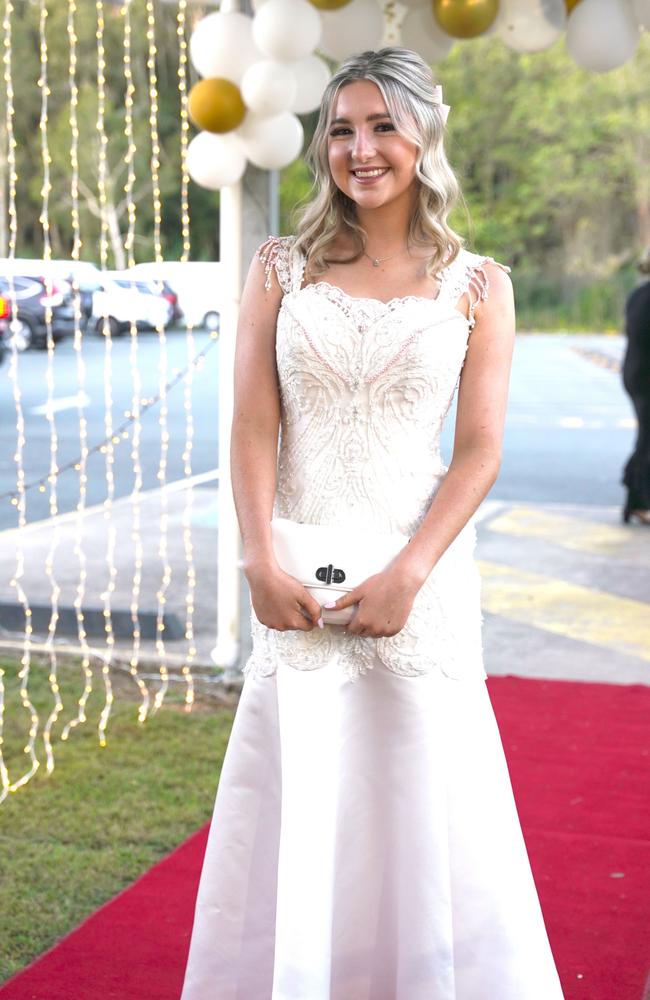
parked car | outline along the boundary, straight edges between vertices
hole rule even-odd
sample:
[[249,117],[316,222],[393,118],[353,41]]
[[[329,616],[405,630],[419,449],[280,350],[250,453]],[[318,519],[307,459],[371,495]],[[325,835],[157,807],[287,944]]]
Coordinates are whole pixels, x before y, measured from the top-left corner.
[[[183,318],[183,313],[180,307],[178,295],[174,289],[170,286],[169,282],[163,279],[157,280],[147,280],[138,280],[138,286],[154,294],[160,295],[168,301],[172,309],[170,324],[174,324]],[[133,275],[131,274],[129,279],[133,280]],[[130,272],[124,272],[128,275]]]
[[7,298],[0,296],[0,367],[6,359],[8,352],[9,321],[10,315],[10,304]]
[[[161,283],[136,278],[133,274],[127,271],[115,270],[108,270],[102,273],[105,277],[110,279],[122,288],[138,292],[142,295],[151,296],[168,304],[167,312],[168,318],[165,325],[170,325],[174,318],[174,305],[169,296],[165,293]],[[141,328],[147,328],[143,321]],[[157,322],[149,326],[158,326]]]
[[72,286],[76,286],[79,291],[82,320],[82,327],[85,329],[93,313],[93,299],[94,293],[102,288],[102,271],[93,263],[86,261],[77,261],[62,259],[52,259],[49,263],[53,274],[62,277]]
[[49,291],[43,278],[12,273],[8,275],[3,269],[4,261],[0,261],[0,296],[7,300],[10,334],[18,350],[22,351],[32,346],[43,348],[47,347],[47,308],[51,307],[52,333],[53,340],[57,341],[74,331],[74,311],[70,286],[63,282],[52,285]]
[[73,290],[67,274],[57,269],[53,261],[46,261],[41,259],[23,258],[6,258],[0,260],[0,275],[36,278],[46,286],[52,289],[53,293],[61,293],[66,299]]
[[[47,261],[38,259],[16,258],[0,262],[0,274],[4,263],[8,273],[28,275],[43,278],[47,275],[55,285],[70,293],[74,307],[75,286],[79,291],[81,312],[81,323],[83,331],[90,327],[91,332],[97,331],[98,326],[97,319],[102,320],[105,298],[100,296],[101,308],[94,312],[94,297],[96,292],[106,292],[107,275],[91,262],[54,258]],[[128,328],[128,323],[119,322],[125,309],[123,300],[114,308],[109,302],[107,311],[109,317],[117,312],[110,324],[113,334],[124,333]]]
[[135,321],[138,330],[149,330],[167,326],[171,318],[172,310],[168,301],[161,296],[140,290],[119,271],[121,284],[112,277],[112,272],[100,272],[102,279],[102,287],[93,293],[93,312],[87,328],[101,335],[107,323],[111,336],[120,336],[130,330],[131,323]]
[[221,304],[219,276],[221,266],[219,262],[193,262],[163,261],[161,262],[143,262],[135,265],[130,271],[137,279],[160,282],[168,282],[178,297],[177,305],[181,312],[185,323],[194,327],[201,327],[211,331],[219,330]]
[[172,322],[177,324],[183,317],[183,313],[180,306],[178,294],[171,286],[167,280],[163,279],[152,284],[160,286],[161,294],[165,297],[172,307]]

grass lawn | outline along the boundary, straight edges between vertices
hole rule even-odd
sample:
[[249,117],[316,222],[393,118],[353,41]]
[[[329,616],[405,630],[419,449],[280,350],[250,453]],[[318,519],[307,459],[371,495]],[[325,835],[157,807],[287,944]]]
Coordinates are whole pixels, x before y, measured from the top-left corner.
[[[235,711],[200,701],[188,714],[182,703],[184,686],[171,684],[161,709],[142,724],[136,720],[141,695],[129,676],[112,671],[115,697],[107,727],[105,748],[99,745],[97,725],[105,700],[101,671],[98,667],[87,707],[87,722],[72,730],[66,743],[59,739],[64,725],[77,714],[77,702],[84,687],[81,666],[69,661],[59,665],[59,686],[64,708],[51,731],[55,769],[48,776],[42,730],[55,702],[48,680],[49,661],[33,661],[28,684],[29,696],[41,720],[34,750],[42,765],[27,784],[8,796],[0,806],[0,982],[18,971],[188,837],[211,816],[220,769]],[[20,704],[17,661],[3,660],[6,705],[3,752],[12,783],[29,769],[29,757],[22,751],[28,740],[30,713]],[[149,682],[152,699],[159,685]]]

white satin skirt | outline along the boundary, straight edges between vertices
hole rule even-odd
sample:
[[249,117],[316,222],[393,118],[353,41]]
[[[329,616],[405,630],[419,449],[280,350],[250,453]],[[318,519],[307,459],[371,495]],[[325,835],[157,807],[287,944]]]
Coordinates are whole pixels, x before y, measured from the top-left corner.
[[350,682],[333,663],[309,672],[281,666],[276,675],[246,677],[226,752],[201,876],[182,1000],[562,1000],[561,990],[525,848],[500,737],[484,680],[453,680],[437,672],[417,677],[396,676],[377,659],[370,672]]

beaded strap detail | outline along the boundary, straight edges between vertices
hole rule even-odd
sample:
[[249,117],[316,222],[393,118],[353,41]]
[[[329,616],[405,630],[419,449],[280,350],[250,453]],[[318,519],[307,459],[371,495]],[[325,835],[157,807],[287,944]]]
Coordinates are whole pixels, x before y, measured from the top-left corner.
[[495,264],[507,273],[511,271],[510,267],[496,261],[491,257],[486,257],[478,264],[469,264],[466,274],[466,290],[469,301],[469,331],[473,329],[475,322],[474,310],[479,303],[487,299],[489,291],[489,280],[484,265],[488,262]]
[[257,249],[257,255],[264,267],[266,278],[264,287],[268,291],[272,286],[272,273],[275,269],[276,278],[282,290],[286,293],[291,290],[291,275],[290,254],[292,237],[279,237],[269,236],[267,240]]

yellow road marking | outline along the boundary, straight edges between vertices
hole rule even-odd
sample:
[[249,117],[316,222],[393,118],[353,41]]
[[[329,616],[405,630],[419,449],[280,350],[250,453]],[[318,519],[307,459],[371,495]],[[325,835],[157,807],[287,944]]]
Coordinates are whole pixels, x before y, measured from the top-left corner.
[[540,574],[479,560],[478,564],[482,578],[482,606],[485,611],[551,632],[634,656],[650,662],[650,604],[628,598],[618,597],[607,593]]
[[[515,536],[543,538],[552,543],[568,549],[588,552],[604,555],[638,555],[640,546],[638,533],[625,526],[612,525],[554,513],[525,506],[516,506],[489,521],[487,526],[490,530]],[[650,536],[648,542],[648,561],[650,565]]]

